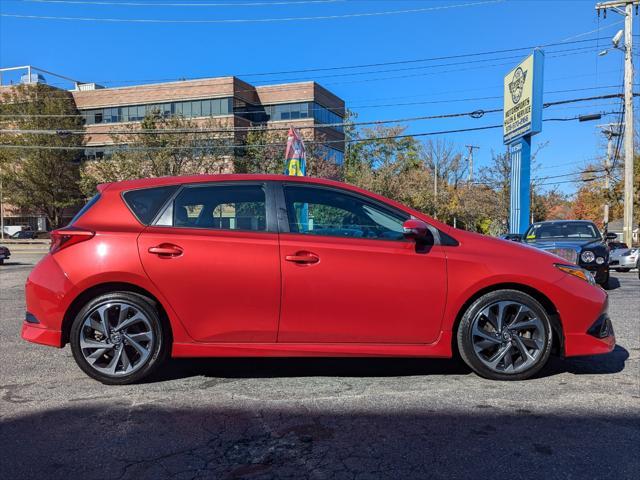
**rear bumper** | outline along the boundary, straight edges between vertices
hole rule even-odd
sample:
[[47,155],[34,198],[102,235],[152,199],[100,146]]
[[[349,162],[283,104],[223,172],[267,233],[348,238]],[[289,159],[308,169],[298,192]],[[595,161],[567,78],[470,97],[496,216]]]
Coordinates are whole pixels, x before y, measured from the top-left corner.
[[615,261],[609,264],[611,269],[627,268],[631,269],[636,267],[638,263],[638,258],[634,256],[627,256],[625,257],[621,257]]
[[62,336],[62,332],[58,330],[53,330],[42,327],[37,324],[29,323],[25,321],[22,326],[21,335],[24,340],[34,343],[61,348],[63,347]]

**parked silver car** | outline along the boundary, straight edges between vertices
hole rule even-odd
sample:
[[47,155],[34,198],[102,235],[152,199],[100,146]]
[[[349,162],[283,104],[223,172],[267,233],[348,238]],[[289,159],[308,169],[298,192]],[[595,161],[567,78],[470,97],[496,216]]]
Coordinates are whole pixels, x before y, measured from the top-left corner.
[[626,272],[638,266],[638,260],[640,257],[640,249],[636,248],[629,248],[625,243],[613,242],[609,244],[610,249],[609,264],[611,269],[622,272]]

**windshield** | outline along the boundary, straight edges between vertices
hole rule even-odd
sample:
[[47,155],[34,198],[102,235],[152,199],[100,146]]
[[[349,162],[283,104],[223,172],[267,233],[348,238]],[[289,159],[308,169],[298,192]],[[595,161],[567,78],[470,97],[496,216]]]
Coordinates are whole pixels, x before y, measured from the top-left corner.
[[527,231],[524,237],[524,241],[529,242],[548,239],[593,240],[601,240],[601,235],[593,223],[561,222],[555,222],[553,223],[547,223],[533,224]]

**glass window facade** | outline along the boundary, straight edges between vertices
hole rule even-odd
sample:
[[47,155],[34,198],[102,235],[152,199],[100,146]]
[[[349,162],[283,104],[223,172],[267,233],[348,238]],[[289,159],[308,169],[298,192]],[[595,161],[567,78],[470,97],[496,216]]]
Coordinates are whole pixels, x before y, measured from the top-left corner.
[[[264,106],[265,121],[295,120],[300,119],[313,118],[317,124],[336,124],[341,123],[345,120],[333,111],[315,102],[299,102],[293,103],[270,105]],[[342,126],[329,127],[341,132],[343,131]]]
[[322,146],[320,153],[327,161],[331,161],[341,166],[344,162],[344,152],[327,146]]
[[157,111],[164,116],[180,115],[186,118],[229,115],[233,112],[232,98],[224,98],[160,103],[156,104],[136,105],[84,110],[81,111],[85,124],[90,125],[94,124],[141,121],[149,112]]
[[[331,110],[315,102],[300,102],[262,106],[249,104],[240,100],[228,97],[222,98],[139,105],[133,105],[95,109],[81,110],[86,125],[123,122],[134,122],[141,121],[148,114],[153,111],[157,111],[164,116],[181,116],[188,118],[228,115],[234,113],[256,123],[263,123],[269,121],[281,121],[313,118],[316,124],[338,124],[344,122],[343,118]],[[329,127],[340,132],[344,129],[340,126]]]

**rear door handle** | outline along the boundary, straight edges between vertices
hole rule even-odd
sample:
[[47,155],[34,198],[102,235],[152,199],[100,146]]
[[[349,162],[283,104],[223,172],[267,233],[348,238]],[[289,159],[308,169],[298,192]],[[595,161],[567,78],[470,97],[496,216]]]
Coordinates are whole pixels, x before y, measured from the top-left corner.
[[309,252],[297,252],[292,255],[286,255],[284,260],[291,262],[299,264],[314,264],[319,262],[319,258],[316,254]]
[[181,255],[183,252],[182,248],[176,245],[170,244],[162,244],[149,248],[148,251],[149,253],[154,254],[161,256],[167,256],[172,257]]

